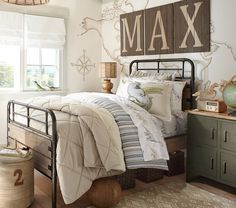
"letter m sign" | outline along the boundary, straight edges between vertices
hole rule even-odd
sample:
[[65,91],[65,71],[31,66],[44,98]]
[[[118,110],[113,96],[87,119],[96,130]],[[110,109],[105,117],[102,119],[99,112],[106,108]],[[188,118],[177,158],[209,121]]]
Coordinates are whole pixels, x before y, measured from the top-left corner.
[[140,55],[144,55],[144,11],[142,10],[143,11],[139,11],[126,14],[122,14],[120,17],[121,39],[121,55],[124,56]]

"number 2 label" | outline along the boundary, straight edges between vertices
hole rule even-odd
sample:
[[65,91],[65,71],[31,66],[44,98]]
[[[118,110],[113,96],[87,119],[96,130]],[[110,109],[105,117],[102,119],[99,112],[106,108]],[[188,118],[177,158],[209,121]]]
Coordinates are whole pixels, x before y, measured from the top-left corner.
[[17,176],[17,178],[15,182],[15,186],[19,186],[24,184],[24,180],[22,178],[23,171],[20,169],[16,169],[14,172],[14,176]]

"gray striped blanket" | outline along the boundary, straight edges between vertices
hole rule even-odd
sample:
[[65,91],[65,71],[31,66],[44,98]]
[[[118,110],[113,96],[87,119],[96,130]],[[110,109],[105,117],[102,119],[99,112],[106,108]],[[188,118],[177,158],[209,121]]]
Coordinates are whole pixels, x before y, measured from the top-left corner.
[[161,159],[159,160],[148,161],[144,161],[144,159],[142,151],[140,144],[137,127],[134,124],[129,114],[125,112],[123,108],[120,105],[113,101],[107,98],[101,97],[103,98],[98,98],[93,102],[103,108],[104,108],[112,114],[119,128],[122,143],[122,147],[125,159],[126,167],[128,169],[148,168],[167,169],[166,165],[166,161]]

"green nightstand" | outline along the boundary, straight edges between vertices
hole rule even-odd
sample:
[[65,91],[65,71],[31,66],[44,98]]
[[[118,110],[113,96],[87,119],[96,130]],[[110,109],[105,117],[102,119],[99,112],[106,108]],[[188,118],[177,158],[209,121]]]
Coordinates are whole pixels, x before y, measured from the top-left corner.
[[221,113],[214,113],[195,110],[189,111],[188,118],[188,127],[187,150],[187,182],[189,182],[196,177],[201,176],[212,179],[221,183],[228,185],[232,187],[236,187],[236,117],[229,116],[225,114]]

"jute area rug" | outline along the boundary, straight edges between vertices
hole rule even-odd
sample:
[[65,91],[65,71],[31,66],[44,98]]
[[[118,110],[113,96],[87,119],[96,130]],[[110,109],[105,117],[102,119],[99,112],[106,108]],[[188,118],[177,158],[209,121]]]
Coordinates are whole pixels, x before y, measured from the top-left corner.
[[206,191],[192,185],[183,183],[176,182],[168,183],[167,184],[157,185],[144,191],[131,194],[124,197],[116,207],[117,208],[236,208],[236,202],[234,202]]

